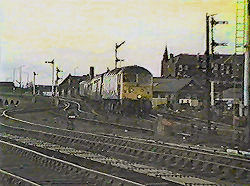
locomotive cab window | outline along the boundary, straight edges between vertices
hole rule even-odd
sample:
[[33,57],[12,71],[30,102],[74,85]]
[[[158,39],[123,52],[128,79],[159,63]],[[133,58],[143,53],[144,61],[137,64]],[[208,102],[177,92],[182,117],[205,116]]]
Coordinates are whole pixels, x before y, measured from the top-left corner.
[[123,82],[136,82],[136,74],[126,73],[127,74],[123,74]]
[[151,75],[144,73],[140,74],[139,73],[138,79],[138,83],[147,84],[151,83],[152,80]]

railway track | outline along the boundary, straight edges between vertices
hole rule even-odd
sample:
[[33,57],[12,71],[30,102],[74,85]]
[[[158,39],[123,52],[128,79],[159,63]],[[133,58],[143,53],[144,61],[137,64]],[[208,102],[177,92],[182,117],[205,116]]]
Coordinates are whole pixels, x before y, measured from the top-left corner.
[[[183,184],[183,179],[185,179],[185,184],[203,183],[204,184],[216,185],[211,182],[205,181],[200,180],[200,179],[188,176],[184,176],[180,174],[175,174],[165,169],[156,168],[137,163],[133,163],[122,160],[104,156],[96,153],[92,153],[84,150],[79,150],[72,148],[46,142],[39,140],[26,137],[23,137],[15,135],[6,134],[2,134],[1,137],[7,140],[15,141],[26,145],[43,149],[47,149],[47,150],[69,155],[97,162],[106,165],[112,165],[112,166],[124,169],[149,176],[150,177],[155,177],[159,183],[167,185],[171,179],[171,185],[176,185]],[[146,178],[142,176],[141,180],[146,180]],[[154,184],[146,184],[149,185],[153,185],[158,183],[154,181]],[[133,173],[133,177],[135,176]]]
[[[70,174],[71,178],[71,182],[77,184],[75,185],[82,184],[90,184],[97,185],[101,184],[108,183],[108,185],[139,185],[137,186],[145,185],[135,182],[109,174],[101,172],[81,166],[62,159],[57,158],[49,156],[36,150],[33,150],[34,146],[39,147],[43,147],[43,149],[56,150],[59,150],[52,145],[53,144],[44,143],[41,141],[33,140],[29,138],[19,137],[21,136],[5,135],[1,135],[0,145],[8,150],[30,159],[31,160],[43,165],[43,166],[48,167],[55,170],[55,171],[63,173]],[[13,141],[19,142],[31,148],[24,147],[20,145],[14,144]],[[69,152],[68,148],[64,148],[64,153]],[[11,139],[12,143],[5,141]],[[79,180],[78,184],[73,180]],[[65,181],[60,184],[64,184],[68,182]]]
[[[178,121],[183,121],[186,123],[184,124],[190,123],[194,124],[194,127],[199,127],[196,125],[202,125],[202,127],[207,129],[207,120],[205,120],[198,118],[188,116],[178,115],[171,113],[159,112],[159,114],[161,114],[166,118],[176,120],[178,124]],[[216,130],[221,131],[228,131],[232,132],[235,131],[232,127],[231,125],[220,122],[210,121],[212,125],[212,129],[216,127]],[[237,131],[241,132],[243,131],[239,130]]]
[[71,103],[76,104],[75,110],[76,108],[77,110],[77,111],[83,114],[85,114],[85,117],[82,116],[76,117],[76,119],[85,121],[95,123],[101,125],[111,126],[125,130],[133,131],[135,132],[139,132],[148,133],[152,135],[154,132],[154,130],[147,128],[131,126],[117,123],[111,122],[106,122],[102,120],[92,119],[89,118],[93,118],[93,113],[96,117],[97,113],[92,110],[92,112],[89,112],[81,110],[81,105],[77,102],[73,100],[69,100],[64,98],[61,98],[59,99],[66,102],[65,108],[63,109],[64,111],[68,110],[71,106],[70,102]]
[[[37,129],[37,127],[47,134],[43,133],[43,138],[61,144],[71,145],[88,150],[102,153],[103,154],[121,156],[126,159],[127,158],[137,161],[148,162],[154,165],[167,167],[165,168],[185,173],[191,175],[195,175],[201,173],[208,176],[206,177],[214,176],[231,181],[234,181],[238,179],[249,181],[248,174],[249,176],[249,160],[242,158],[233,158],[233,157],[211,152],[203,152],[189,148],[189,149],[177,146],[165,144],[155,144],[141,140],[129,139],[123,137],[102,135],[80,132],[78,132],[35,124],[30,122],[23,121],[9,116],[4,112],[5,117],[23,123],[22,127],[30,128],[25,130],[27,135],[31,133],[30,129]],[[37,130],[34,136],[39,136]],[[10,127],[9,125],[4,127]],[[24,129],[17,129],[20,130]]]
[[[14,174],[6,171],[2,169],[0,169],[0,182],[1,180],[0,186],[1,184],[6,185],[12,185],[29,186],[40,186],[40,185],[36,183],[24,178]],[[1,144],[1,140],[0,142]]]

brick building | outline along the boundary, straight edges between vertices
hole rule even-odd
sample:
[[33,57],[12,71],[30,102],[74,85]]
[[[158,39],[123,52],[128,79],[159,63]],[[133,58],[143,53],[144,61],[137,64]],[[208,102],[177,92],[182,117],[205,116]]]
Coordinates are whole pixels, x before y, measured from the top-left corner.
[[70,97],[74,97],[79,95],[79,84],[80,82],[88,79],[89,77],[88,75],[78,76],[72,76],[70,73],[59,85],[58,89],[60,97],[61,96]]

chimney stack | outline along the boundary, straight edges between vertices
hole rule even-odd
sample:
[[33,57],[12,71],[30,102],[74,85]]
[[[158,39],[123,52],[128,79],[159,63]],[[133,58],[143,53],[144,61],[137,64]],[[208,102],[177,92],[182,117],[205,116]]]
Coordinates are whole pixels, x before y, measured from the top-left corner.
[[90,68],[90,73],[89,73],[90,75],[90,79],[93,79],[94,77],[94,67],[92,65]]
[[200,62],[201,60],[200,53],[197,53],[197,61]]

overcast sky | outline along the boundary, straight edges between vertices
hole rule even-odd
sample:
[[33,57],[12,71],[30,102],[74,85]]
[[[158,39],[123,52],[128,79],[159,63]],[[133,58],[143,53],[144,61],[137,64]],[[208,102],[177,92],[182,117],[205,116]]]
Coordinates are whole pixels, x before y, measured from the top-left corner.
[[[160,64],[166,44],[168,45],[169,53],[176,55],[180,53],[188,53],[193,54],[204,53],[205,47],[205,13],[218,13],[216,20],[227,20],[230,24],[216,26],[215,35],[216,40],[220,42],[229,42],[229,47],[218,47],[216,51],[222,53],[234,53],[235,15],[235,4],[236,0],[0,0],[0,45],[1,49],[0,62],[0,81],[12,80],[13,69],[25,64],[23,71],[29,73],[30,79],[33,71],[38,72],[37,81],[40,84],[50,84],[51,80],[51,68],[49,64],[45,64],[44,61],[55,59],[56,64],[64,71],[61,75],[65,78],[69,73],[74,74],[74,67],[77,75],[88,74],[90,66],[94,66],[97,73],[105,71],[107,67],[114,68],[114,47],[116,42],[120,43],[125,40],[127,42],[119,49],[118,54],[121,59],[126,59],[121,65],[138,65],[143,66],[152,72],[154,76],[159,76],[160,72]],[[26,81],[28,73],[24,73],[22,78]],[[19,73],[15,74],[19,77]]]

